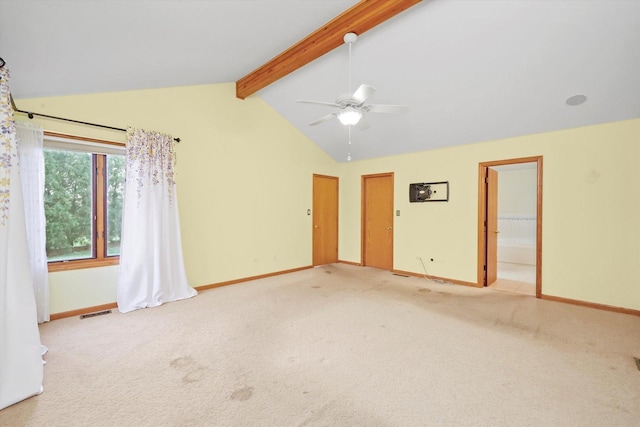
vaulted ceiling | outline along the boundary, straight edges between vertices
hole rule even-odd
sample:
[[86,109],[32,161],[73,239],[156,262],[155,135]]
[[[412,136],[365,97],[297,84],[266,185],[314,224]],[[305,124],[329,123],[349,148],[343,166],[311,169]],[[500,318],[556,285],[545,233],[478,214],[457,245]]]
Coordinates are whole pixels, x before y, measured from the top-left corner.
[[[640,117],[640,2],[635,0],[424,0],[364,33],[353,46],[353,86],[366,83],[378,88],[370,103],[409,105],[409,112],[397,115],[369,113],[366,118],[370,128],[352,131],[351,155],[354,160],[425,150]],[[359,2],[352,0],[282,0],[148,1],[0,0],[0,54],[12,72],[11,87],[15,99],[214,83],[236,82]],[[347,129],[334,120],[312,127],[307,124],[333,111],[330,107],[295,103],[299,98],[332,102],[348,90],[348,51],[344,44],[258,91],[253,96],[261,97],[337,161],[347,161]],[[587,95],[584,104],[568,106],[566,99],[575,94]]]

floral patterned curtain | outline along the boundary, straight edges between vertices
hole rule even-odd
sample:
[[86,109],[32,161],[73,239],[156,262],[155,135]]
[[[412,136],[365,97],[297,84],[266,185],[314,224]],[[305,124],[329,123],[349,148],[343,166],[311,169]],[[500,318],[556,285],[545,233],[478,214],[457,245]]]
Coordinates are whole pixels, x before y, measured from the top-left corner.
[[128,312],[136,309],[161,305],[163,303],[193,297],[198,293],[189,286],[184,268],[174,174],[175,158],[174,139],[169,135],[137,129],[128,128],[126,150],[126,178],[123,208],[123,220],[121,240],[120,268],[117,292],[118,307],[121,312]]
[[0,67],[0,409],[41,392],[43,375],[42,350],[38,328],[36,308],[29,258],[20,176],[18,169],[18,149],[16,143],[16,131],[8,84],[9,72],[6,67]]
[[9,72],[5,67],[0,70],[0,226],[6,226],[9,219],[11,178],[13,167],[17,161],[17,147],[15,141],[16,130],[13,112],[10,102],[10,93],[8,84]]

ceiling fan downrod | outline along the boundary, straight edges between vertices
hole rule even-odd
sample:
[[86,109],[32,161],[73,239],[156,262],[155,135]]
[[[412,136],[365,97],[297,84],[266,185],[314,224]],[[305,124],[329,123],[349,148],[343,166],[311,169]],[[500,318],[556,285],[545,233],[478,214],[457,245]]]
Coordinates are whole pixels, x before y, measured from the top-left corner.
[[354,32],[349,32],[344,35],[343,39],[346,44],[348,44],[349,55],[348,68],[348,92],[351,93],[352,91],[352,44],[357,41],[357,36]]

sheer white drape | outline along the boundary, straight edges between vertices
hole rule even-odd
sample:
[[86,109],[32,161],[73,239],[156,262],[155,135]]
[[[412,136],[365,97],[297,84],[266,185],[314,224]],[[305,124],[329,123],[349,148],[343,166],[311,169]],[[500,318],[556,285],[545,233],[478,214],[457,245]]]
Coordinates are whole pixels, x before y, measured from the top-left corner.
[[175,155],[173,138],[168,135],[136,129],[128,128],[126,150],[126,180],[123,207],[123,223],[121,237],[120,269],[117,291],[117,301],[120,312],[128,312],[136,309],[161,305],[163,303],[193,297],[198,293],[189,286],[184,268],[174,174]]
[[31,123],[16,122],[17,140],[19,155],[21,181],[23,194],[31,270],[38,317],[38,323],[49,321],[49,290],[46,247],[46,224],[44,206],[44,192],[45,178],[43,144],[43,129]]
[[10,104],[8,80],[9,71],[5,67],[0,69],[0,409],[41,392],[43,375],[42,350],[38,328],[35,298],[33,290],[26,231],[24,210],[18,165],[18,151],[13,111]]

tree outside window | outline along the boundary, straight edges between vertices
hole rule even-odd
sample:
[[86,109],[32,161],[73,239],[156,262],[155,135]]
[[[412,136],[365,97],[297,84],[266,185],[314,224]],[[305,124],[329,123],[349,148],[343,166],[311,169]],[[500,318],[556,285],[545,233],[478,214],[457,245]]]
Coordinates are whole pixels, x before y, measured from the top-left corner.
[[124,187],[124,156],[99,154],[47,148],[44,150],[45,168],[45,187],[46,251],[49,262],[85,260],[101,260],[119,255],[123,195]]
[[107,155],[107,173],[106,177],[107,187],[107,201],[106,205],[107,213],[107,223],[106,227],[107,235],[107,256],[120,255],[120,245],[122,222],[122,209],[124,193],[125,175],[125,160],[124,156]]

